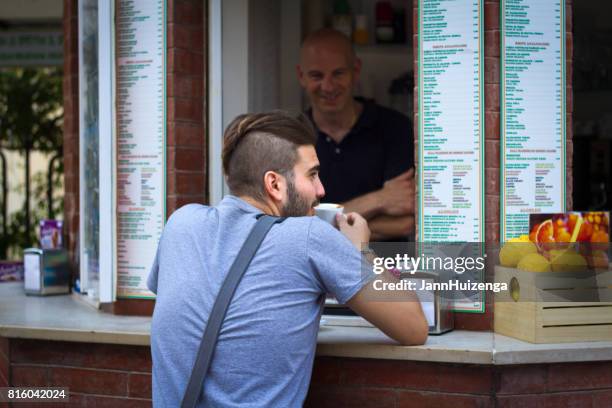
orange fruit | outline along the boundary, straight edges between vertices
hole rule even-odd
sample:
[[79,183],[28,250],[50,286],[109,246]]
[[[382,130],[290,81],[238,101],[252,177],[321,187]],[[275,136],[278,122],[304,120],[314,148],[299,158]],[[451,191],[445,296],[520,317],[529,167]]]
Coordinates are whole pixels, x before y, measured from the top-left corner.
[[539,224],[535,232],[535,243],[541,251],[547,250],[550,245],[546,245],[546,243],[555,243],[554,234],[554,229],[552,220],[548,219]]
[[595,243],[608,243],[609,241],[609,234],[604,231],[600,230],[595,232],[591,235],[590,242]]
[[592,234],[593,232],[593,225],[585,220],[580,229],[577,240],[579,242],[589,242]]
[[539,224],[535,224],[531,232],[529,234],[529,241],[535,243],[536,241],[536,233],[537,229],[539,226]]
[[555,242],[561,242],[566,243],[570,242],[571,238],[571,234],[569,232],[565,227],[560,227],[562,228],[556,228],[554,232],[554,238]]

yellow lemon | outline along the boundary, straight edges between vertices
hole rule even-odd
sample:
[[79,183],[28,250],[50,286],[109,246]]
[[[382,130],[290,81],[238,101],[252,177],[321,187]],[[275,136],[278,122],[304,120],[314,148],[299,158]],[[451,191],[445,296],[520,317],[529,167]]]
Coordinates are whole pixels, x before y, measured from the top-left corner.
[[537,253],[530,253],[523,257],[519,262],[517,268],[524,271],[535,272],[551,272],[550,262],[543,256]]
[[512,267],[516,267],[520,260],[525,256],[537,252],[537,248],[534,243],[527,241],[520,241],[510,241],[505,244],[501,249],[499,254],[500,262],[502,266]]
[[558,272],[577,272],[584,271],[587,267],[587,261],[583,256],[570,249],[566,250],[551,250],[550,252],[551,266],[553,271]]

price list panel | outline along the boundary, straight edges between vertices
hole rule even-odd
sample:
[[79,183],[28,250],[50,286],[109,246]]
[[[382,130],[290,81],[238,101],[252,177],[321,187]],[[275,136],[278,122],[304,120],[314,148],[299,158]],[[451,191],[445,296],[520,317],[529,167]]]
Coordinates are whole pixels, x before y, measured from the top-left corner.
[[480,0],[422,0],[419,4],[419,156],[420,162],[418,240],[424,242],[483,242],[484,200],[484,181],[483,104],[482,5]]
[[565,211],[566,166],[565,161],[565,126],[566,122],[565,89],[565,13],[563,0],[501,0],[502,58],[501,81],[501,158],[500,162],[502,187],[500,212],[502,241],[528,233],[529,213],[553,213]]
[[116,245],[117,297],[153,298],[146,286],[146,280],[155,257],[157,245],[165,223],[165,157],[166,121],[165,90],[165,30],[166,20],[165,0],[116,0],[115,35],[116,80],[115,95],[116,133],[115,157]]
[[[461,242],[468,243],[480,243],[484,241],[484,126],[482,0],[420,0],[419,7],[419,151],[418,241],[425,243]],[[462,294],[457,291],[457,295],[454,299],[454,310],[465,312],[484,312],[483,292]],[[469,255],[475,257],[481,255],[479,245],[471,245]],[[482,281],[482,277],[477,273],[471,280]]]

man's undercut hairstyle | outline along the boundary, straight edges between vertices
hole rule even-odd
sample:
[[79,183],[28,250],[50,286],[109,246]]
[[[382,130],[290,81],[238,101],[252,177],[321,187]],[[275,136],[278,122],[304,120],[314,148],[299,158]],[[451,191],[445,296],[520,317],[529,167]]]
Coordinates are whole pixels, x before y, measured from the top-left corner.
[[265,200],[264,174],[269,171],[273,171],[293,180],[293,169],[298,159],[298,154],[297,150],[300,146],[315,145],[316,139],[314,129],[309,119],[303,114],[293,114],[282,111],[275,111],[265,113],[243,114],[234,119],[225,130],[222,156],[223,166],[226,180],[232,194],[239,196],[247,196],[260,200]]

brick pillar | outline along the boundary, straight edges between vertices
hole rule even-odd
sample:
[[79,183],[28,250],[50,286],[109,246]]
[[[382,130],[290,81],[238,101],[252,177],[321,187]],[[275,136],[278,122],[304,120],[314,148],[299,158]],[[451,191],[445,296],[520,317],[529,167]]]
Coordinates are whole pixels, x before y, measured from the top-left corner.
[[484,41],[485,47],[484,51],[485,65],[484,85],[485,101],[485,174],[486,178],[485,187],[485,243],[490,244],[500,241],[500,226],[499,222],[500,208],[500,160],[500,6],[499,1],[485,0],[484,5]]
[[[500,237],[500,94],[500,0],[484,0],[484,56],[485,132],[485,240],[487,244],[499,243]],[[572,209],[572,165],[573,161],[572,124],[573,103],[572,72],[573,45],[572,26],[572,0],[566,0],[566,52],[567,116],[566,131],[567,141],[566,145],[567,157],[567,208]],[[493,305],[489,296],[486,297],[486,314],[469,314],[459,313],[455,314],[455,327],[459,329],[474,330],[492,330],[493,324]],[[415,89],[414,110],[415,157],[418,162],[418,114],[418,49],[419,19],[418,10],[419,0],[413,0],[413,21],[414,33],[413,37]]]
[[63,46],[64,62],[63,69],[64,73],[63,82],[63,104],[64,110],[63,133],[64,191],[64,241],[74,260],[79,248],[77,248],[79,228],[79,96],[78,73],[78,6],[76,0],[63,0],[63,30],[64,42]]
[[195,202],[208,203],[208,193],[205,126],[204,110],[206,105],[205,73],[206,61],[204,27],[204,2],[197,0],[168,0],[167,49],[167,216],[184,204]]

